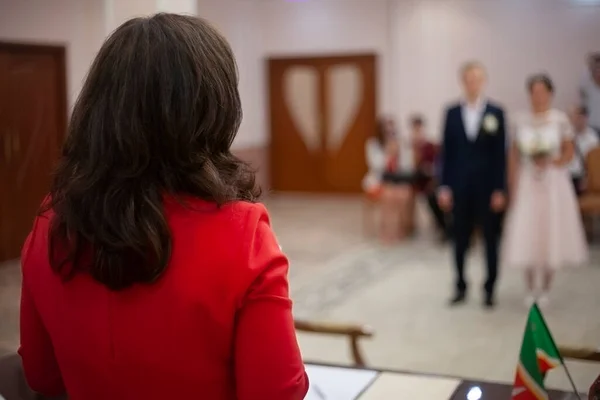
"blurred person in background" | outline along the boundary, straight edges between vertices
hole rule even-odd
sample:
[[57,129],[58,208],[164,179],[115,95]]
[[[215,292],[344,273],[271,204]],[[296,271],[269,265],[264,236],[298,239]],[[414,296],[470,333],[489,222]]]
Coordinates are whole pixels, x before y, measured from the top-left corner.
[[377,122],[375,134],[365,142],[365,154],[368,171],[364,178],[362,183],[364,192],[371,198],[379,200],[382,190],[382,179],[386,166],[386,146],[389,140],[393,140],[395,135],[394,128],[394,124],[392,120],[388,118],[382,118]]
[[430,194],[428,194],[427,199],[429,206],[435,216],[436,223],[441,234],[440,240],[443,244],[453,238],[452,217],[452,213],[441,208],[438,199],[438,192],[440,188],[440,183],[442,180],[442,173],[443,169],[442,160],[442,152],[438,150],[438,154],[434,166],[434,175],[433,188]]
[[415,181],[415,176],[411,159],[411,149],[409,145],[405,145],[397,133],[395,124],[392,119],[387,119],[382,127],[386,130],[384,134],[387,138],[385,149],[385,168],[382,177],[382,239],[384,243],[389,244],[397,240],[406,238],[409,233],[410,226],[412,222],[410,205],[413,194],[413,185]]
[[[389,138],[393,138],[393,120],[384,117],[379,119],[373,136],[368,139],[365,144],[365,155],[368,171],[362,182],[363,191],[365,192],[367,203],[365,213],[372,214],[375,204],[381,201],[381,196],[383,188],[382,182],[382,178],[386,168],[386,144]],[[374,226],[374,219],[372,215],[366,215],[365,218],[367,234],[371,234],[376,230]]]
[[469,62],[463,66],[460,72],[465,95],[462,101],[448,108],[446,112],[443,134],[442,165],[442,177],[441,186],[438,190],[438,200],[442,210],[453,213],[454,245],[454,259],[456,274],[455,292],[450,301],[451,305],[461,304],[466,300],[467,284],[464,272],[465,260],[476,224],[482,227],[486,251],[487,276],[483,288],[484,296],[483,305],[489,309],[495,305],[494,294],[498,265],[498,250],[501,215],[506,203],[506,148],[504,112],[501,108],[485,98],[483,92],[487,80],[484,66],[477,62]]
[[532,110],[515,119],[515,136],[511,139],[510,162],[511,206],[508,213],[504,241],[503,255],[507,265],[524,269],[528,293],[525,300],[527,307],[537,300],[542,307],[548,303],[548,294],[551,288],[555,270],[584,263],[588,254],[584,231],[578,206],[569,171],[569,166],[574,154],[573,131],[566,114],[551,107],[555,87],[547,74],[533,75],[527,83]]
[[[411,138],[413,149],[414,162],[416,167],[415,180],[415,192],[424,196],[427,201],[437,228],[443,237],[447,237],[447,229],[446,216],[439,206],[436,194],[437,187],[436,176],[436,165],[439,154],[439,146],[427,139],[425,129],[425,122],[423,117],[419,115],[413,115],[410,120]],[[410,215],[414,218],[415,214],[414,205]]]
[[242,119],[236,63],[229,44],[215,29],[199,18],[171,14],[159,14],[149,18],[136,18],[124,23],[105,41],[91,68],[71,116],[69,131],[51,191],[22,249],[21,354],[26,379],[34,390],[49,397],[67,393],[70,400],[142,399],[301,400],[308,391],[308,383],[295,334],[287,276],[289,265],[272,231],[266,209],[256,202],[259,194],[252,171],[229,151]]
[[588,114],[587,109],[583,106],[577,106],[572,109],[570,113],[571,122],[574,129],[574,155],[569,167],[574,188],[578,196],[585,190],[586,162],[585,163],[588,152],[600,144],[600,140],[597,134],[588,124]]
[[589,56],[589,77],[582,80],[581,89],[582,103],[586,108],[588,112],[589,124],[600,136],[600,53],[595,53]]

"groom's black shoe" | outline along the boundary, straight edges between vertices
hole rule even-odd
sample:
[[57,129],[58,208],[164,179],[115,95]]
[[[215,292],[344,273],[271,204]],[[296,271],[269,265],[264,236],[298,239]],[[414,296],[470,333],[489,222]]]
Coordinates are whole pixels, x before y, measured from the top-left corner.
[[466,301],[466,291],[457,291],[454,296],[450,299],[449,304],[451,306],[456,306],[462,304]]
[[488,293],[486,292],[484,296],[483,306],[487,309],[493,309],[495,306],[495,302],[494,297],[492,293]]

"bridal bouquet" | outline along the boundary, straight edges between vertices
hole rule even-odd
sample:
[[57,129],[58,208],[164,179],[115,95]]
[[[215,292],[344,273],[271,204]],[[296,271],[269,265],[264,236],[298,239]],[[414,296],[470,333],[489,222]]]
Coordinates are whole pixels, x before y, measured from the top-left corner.
[[551,154],[553,149],[548,143],[544,141],[537,135],[534,139],[527,142],[521,142],[519,147],[522,154],[534,160],[544,159],[549,157]]
[[545,175],[546,167],[546,161],[551,157],[553,149],[551,145],[544,141],[537,135],[535,138],[527,142],[520,143],[520,150],[522,154],[532,160],[534,165],[534,172],[535,179],[542,179]]

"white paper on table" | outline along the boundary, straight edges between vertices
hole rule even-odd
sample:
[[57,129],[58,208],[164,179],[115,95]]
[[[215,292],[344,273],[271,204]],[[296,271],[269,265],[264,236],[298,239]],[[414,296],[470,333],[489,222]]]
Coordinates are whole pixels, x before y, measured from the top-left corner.
[[305,400],[355,400],[377,377],[378,373],[377,371],[313,365],[306,365],[306,370],[310,383],[310,387]]
[[437,377],[391,373],[382,373],[377,380],[365,393],[360,399],[363,400],[379,400],[400,399],[421,400],[444,399],[450,398],[460,384],[462,380]]

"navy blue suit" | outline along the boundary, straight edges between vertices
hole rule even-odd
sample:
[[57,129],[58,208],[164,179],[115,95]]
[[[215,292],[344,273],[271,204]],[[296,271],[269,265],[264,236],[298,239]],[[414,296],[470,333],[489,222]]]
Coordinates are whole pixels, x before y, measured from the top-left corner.
[[[506,192],[506,137],[504,112],[500,107],[488,102],[484,112],[476,139],[471,139],[467,136],[460,103],[447,109],[443,135],[442,170],[441,185],[451,189],[454,202],[453,213],[456,277],[456,284],[458,292],[466,292],[467,285],[464,275],[464,262],[474,228],[476,224],[482,228],[486,248],[487,276],[484,288],[489,295],[493,294],[498,268],[498,250],[501,214],[492,211],[490,205],[492,193],[499,191]],[[485,129],[485,118],[495,120],[495,129],[489,131]]]

